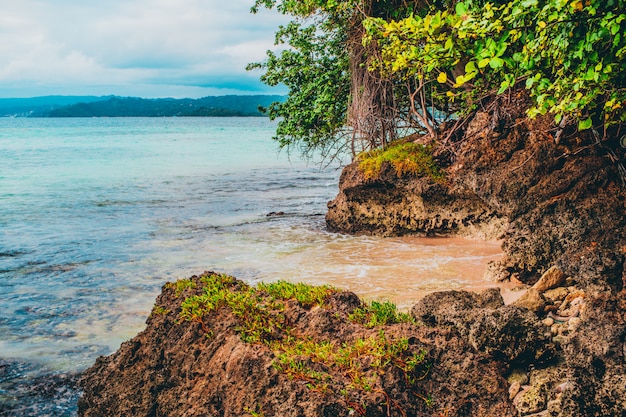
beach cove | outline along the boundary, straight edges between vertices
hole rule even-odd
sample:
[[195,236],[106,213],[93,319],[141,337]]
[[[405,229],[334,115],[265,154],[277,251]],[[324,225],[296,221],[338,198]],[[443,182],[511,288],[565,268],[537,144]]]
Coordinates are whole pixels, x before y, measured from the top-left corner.
[[[335,166],[324,168],[277,151],[271,139],[276,125],[263,118],[193,118],[2,119],[0,215],[0,296],[4,309],[0,316],[0,405],[10,415],[74,416],[77,392],[65,389],[73,374],[89,367],[98,356],[111,353],[142,329],[163,283],[211,269],[231,274],[249,283],[279,280],[335,285],[371,300],[389,299],[406,309],[427,292],[448,289],[482,289],[491,284],[481,279],[486,263],[501,257],[500,243],[411,237],[386,238],[328,233],[324,221],[327,202],[336,196],[340,170]],[[33,387],[39,380],[42,387],[53,386],[44,396]]]

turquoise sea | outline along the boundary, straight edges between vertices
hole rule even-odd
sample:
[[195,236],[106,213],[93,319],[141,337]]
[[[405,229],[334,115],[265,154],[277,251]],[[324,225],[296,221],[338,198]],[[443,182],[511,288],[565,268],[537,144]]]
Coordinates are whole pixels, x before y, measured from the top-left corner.
[[446,239],[352,237],[327,232],[324,227],[325,204],[336,195],[340,170],[336,164],[325,168],[279,151],[271,139],[276,125],[265,118],[124,118],[52,119],[0,118],[0,416],[74,416],[77,392],[72,386],[74,375],[92,364],[99,355],[109,354],[143,328],[153,302],[165,282],[211,270],[229,273],[252,283],[279,279],[331,284],[354,291],[368,299],[386,298],[405,308],[427,291],[487,286],[479,280],[487,261],[499,257],[498,244]]

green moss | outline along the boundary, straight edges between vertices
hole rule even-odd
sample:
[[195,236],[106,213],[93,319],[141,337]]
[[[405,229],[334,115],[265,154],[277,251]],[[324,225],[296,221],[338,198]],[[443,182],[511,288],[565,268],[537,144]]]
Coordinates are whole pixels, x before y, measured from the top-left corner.
[[[328,341],[316,341],[312,339],[293,339],[274,341],[268,345],[277,353],[277,360],[273,367],[292,378],[309,382],[310,388],[325,391],[332,389],[337,392],[355,395],[359,392],[369,392],[382,389],[380,377],[391,367],[399,368],[404,374],[406,381],[412,385],[419,379],[424,377],[428,371],[428,367],[424,365],[426,351],[412,352],[406,338],[395,339],[387,337],[384,331],[380,330],[377,335],[338,344]],[[336,378],[336,374],[349,376],[347,380]]]
[[244,412],[245,412],[251,417],[264,417],[264,413],[261,411],[260,410],[258,405],[257,404],[254,408],[246,407],[244,407]]
[[363,173],[366,179],[372,179],[379,176],[384,162],[390,163],[394,168],[398,177],[409,176],[422,177],[426,176],[437,182],[441,182],[445,180],[444,172],[437,165],[433,159],[431,147],[411,142],[397,142],[388,146],[383,149],[376,149],[359,155],[359,167]]
[[333,287],[325,285],[323,286],[313,286],[302,283],[297,283],[295,284],[280,280],[276,282],[267,284],[263,283],[258,284],[257,288],[266,292],[272,297],[283,300],[294,299],[304,306],[323,305],[327,297],[332,293],[336,291]]
[[276,333],[282,331],[290,332],[285,325],[285,318],[280,312],[285,309],[285,301],[289,299],[297,300],[303,306],[323,305],[326,298],[335,290],[328,286],[317,287],[300,283],[296,284],[280,281],[270,284],[260,284],[258,290],[243,283],[237,281],[232,277],[222,274],[208,274],[201,277],[204,286],[201,294],[188,297],[181,304],[180,319],[199,323],[206,327],[202,318],[209,313],[222,307],[228,307],[239,320],[237,330],[240,334],[243,341],[252,343],[265,341],[273,338]]
[[165,315],[169,314],[170,311],[161,306],[157,305],[152,309],[151,316],[161,315]]

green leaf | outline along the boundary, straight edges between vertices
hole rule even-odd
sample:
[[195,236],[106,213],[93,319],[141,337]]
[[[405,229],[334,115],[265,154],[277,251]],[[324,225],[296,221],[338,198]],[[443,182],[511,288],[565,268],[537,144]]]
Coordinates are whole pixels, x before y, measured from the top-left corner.
[[535,6],[537,6],[538,2],[538,0],[524,0],[521,2],[521,6],[524,8],[529,8]]
[[580,120],[578,124],[578,129],[581,131],[591,128],[593,123],[591,118],[588,118],[584,120]]
[[510,86],[508,81],[507,80],[503,80],[505,81],[502,81],[500,88],[497,93],[498,95],[501,94],[507,90]]
[[478,61],[478,66],[479,68],[483,68],[489,65],[491,58],[487,57],[488,58],[484,58]]
[[497,69],[502,67],[504,63],[504,60],[496,57],[497,58],[492,58],[489,62],[490,67],[493,69]]
[[559,125],[562,119],[563,115],[562,113],[557,113],[554,118],[555,124]]
[[458,2],[455,7],[455,11],[458,16],[462,16],[467,15],[467,10],[468,12],[467,6],[462,2]]

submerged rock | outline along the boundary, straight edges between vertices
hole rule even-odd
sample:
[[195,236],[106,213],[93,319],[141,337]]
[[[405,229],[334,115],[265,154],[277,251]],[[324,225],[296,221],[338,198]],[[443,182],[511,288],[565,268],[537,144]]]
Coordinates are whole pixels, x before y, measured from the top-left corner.
[[0,359],[0,416],[7,417],[40,416],[63,417],[75,415],[76,411],[76,402],[80,395],[78,387],[79,374],[54,372],[44,368],[39,364],[16,361],[9,361]]

